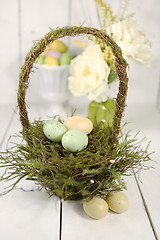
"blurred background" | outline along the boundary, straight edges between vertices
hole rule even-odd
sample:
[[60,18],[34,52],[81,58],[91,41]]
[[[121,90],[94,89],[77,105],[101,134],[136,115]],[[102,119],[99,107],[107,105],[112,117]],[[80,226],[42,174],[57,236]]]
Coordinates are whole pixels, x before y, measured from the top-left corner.
[[[41,0],[0,0],[0,27],[1,33],[0,44],[1,48],[0,67],[0,104],[16,104],[16,96],[18,84],[18,76],[25,57],[32,46],[34,41],[42,37],[48,32],[50,28],[54,29],[57,27],[61,27],[74,24],[95,27],[99,27],[98,14],[94,0]],[[134,1],[130,1],[128,10],[135,13],[135,20],[141,25],[152,44],[153,58],[148,66],[144,66],[135,62],[134,61],[130,67],[129,74],[130,80],[129,85],[128,104],[144,104],[156,106],[158,99],[160,60],[160,30],[159,26],[160,20],[160,5],[159,0],[136,0]],[[28,93],[28,102],[35,103],[43,101],[40,94],[40,84],[37,77],[33,77],[31,81],[31,87]],[[105,1],[107,3],[111,3],[112,9],[116,11],[122,7],[122,0]],[[68,40],[71,49],[77,47]]]

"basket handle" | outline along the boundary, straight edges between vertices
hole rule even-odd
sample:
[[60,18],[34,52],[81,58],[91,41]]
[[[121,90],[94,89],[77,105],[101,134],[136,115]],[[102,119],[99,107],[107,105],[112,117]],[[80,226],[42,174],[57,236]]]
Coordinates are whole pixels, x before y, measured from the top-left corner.
[[127,62],[125,60],[122,56],[121,50],[111,37],[110,37],[104,32],[94,28],[73,26],[73,27],[56,28],[58,29],[49,31],[43,38],[36,42],[34,44],[30,51],[25,58],[25,62],[21,69],[19,77],[19,86],[17,98],[18,102],[19,111],[20,119],[23,129],[27,130],[30,126],[29,117],[28,119],[28,114],[25,101],[26,91],[28,87],[29,77],[31,71],[34,63],[37,58],[46,48],[50,43],[57,39],[62,38],[67,36],[86,35],[91,35],[101,39],[105,43],[110,46],[112,50],[115,57],[115,61],[116,71],[118,75],[119,81],[119,89],[116,100],[116,109],[113,121],[113,129],[114,137],[118,136],[120,129],[121,120],[125,104],[128,87],[128,79],[126,70],[127,66]]

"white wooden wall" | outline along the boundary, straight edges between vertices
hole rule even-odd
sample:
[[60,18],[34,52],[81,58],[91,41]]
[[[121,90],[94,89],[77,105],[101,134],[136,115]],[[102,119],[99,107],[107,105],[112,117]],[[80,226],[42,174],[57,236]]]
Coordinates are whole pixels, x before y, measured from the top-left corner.
[[[48,32],[49,28],[53,28],[65,26],[69,24],[85,24],[83,25],[98,27],[98,19],[94,0],[31,0],[0,0],[0,27],[1,33],[0,44],[1,48],[0,59],[0,103],[16,103],[16,93],[18,82],[18,75],[20,71],[20,67],[23,63],[24,57],[32,46],[34,40],[41,38],[44,34]],[[135,18],[143,27],[148,37],[151,41],[153,46],[153,51],[154,57],[150,67],[146,67],[136,64],[132,64],[130,71],[130,85],[132,86],[129,90],[128,101],[146,102],[156,104],[160,64],[159,58],[160,50],[160,32],[159,28],[160,16],[160,5],[159,0],[136,0],[134,1],[130,1],[129,9],[131,12],[135,12]],[[38,89],[39,83],[36,78],[31,82],[32,88],[29,97],[29,101],[39,101],[39,91]],[[115,10],[120,9],[123,0],[111,0],[111,4]],[[135,96],[135,90],[136,92],[136,99]]]

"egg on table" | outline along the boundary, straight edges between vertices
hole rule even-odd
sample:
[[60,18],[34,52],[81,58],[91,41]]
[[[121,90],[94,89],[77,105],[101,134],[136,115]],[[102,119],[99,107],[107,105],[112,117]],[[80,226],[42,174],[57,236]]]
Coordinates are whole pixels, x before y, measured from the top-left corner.
[[65,134],[67,130],[63,124],[55,120],[48,120],[48,122],[47,120],[43,126],[43,131],[46,137],[50,140],[55,142],[59,142],[61,141],[64,134]]
[[97,220],[103,218],[108,212],[108,205],[106,201],[100,197],[94,196],[96,197],[94,197],[90,200],[85,200],[83,203],[83,208],[87,215],[92,218]]
[[86,148],[88,144],[88,137],[86,133],[79,129],[73,129],[69,130],[63,135],[62,140],[62,146],[67,150],[70,152],[77,152],[82,150]]
[[64,121],[63,125],[64,123],[64,125],[68,130],[73,129],[79,129],[83,131],[87,134],[88,134],[92,131],[93,127],[93,123],[87,118],[82,116],[73,116],[71,117],[70,117]]
[[108,193],[107,197],[106,198],[106,202],[108,203],[109,209],[116,213],[122,213],[127,210],[128,210],[129,206],[129,201],[125,194],[123,192],[119,191],[115,192],[112,192]]

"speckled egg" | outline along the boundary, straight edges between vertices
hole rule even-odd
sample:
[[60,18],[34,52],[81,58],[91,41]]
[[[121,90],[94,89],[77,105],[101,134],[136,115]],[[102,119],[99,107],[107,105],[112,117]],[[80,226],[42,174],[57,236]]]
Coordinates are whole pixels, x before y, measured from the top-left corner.
[[72,59],[72,55],[68,52],[66,52],[62,54],[60,58],[60,65],[69,65]]
[[115,192],[112,192],[107,195],[106,200],[108,204],[110,210],[112,210],[114,212],[118,213],[122,213],[127,210],[128,210],[129,206],[129,201],[125,194],[123,192],[119,191]]
[[62,140],[62,146],[67,150],[71,152],[77,152],[82,150],[86,148],[88,144],[88,138],[87,134],[82,131],[83,130],[77,129],[72,129],[68,131],[63,135]]
[[92,131],[93,127],[93,124],[88,118],[80,116],[73,116],[65,120],[63,124],[64,124],[64,125],[68,130],[71,129],[79,129],[83,131],[87,134],[88,134]]
[[50,44],[49,49],[51,50],[55,50],[61,53],[63,53],[67,51],[67,47],[65,43],[63,41],[59,40],[56,40]]
[[46,56],[44,60],[44,64],[49,65],[47,66],[59,65],[59,60],[53,56]]
[[89,201],[85,200],[83,203],[83,208],[87,215],[92,218],[97,220],[103,218],[108,212],[108,206],[107,202],[103,199],[99,197],[96,196],[94,197],[90,200]]
[[43,126],[43,131],[46,137],[50,140],[55,142],[59,142],[61,141],[63,136],[66,132],[67,130],[63,124],[55,120],[48,120]]

